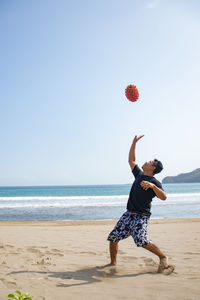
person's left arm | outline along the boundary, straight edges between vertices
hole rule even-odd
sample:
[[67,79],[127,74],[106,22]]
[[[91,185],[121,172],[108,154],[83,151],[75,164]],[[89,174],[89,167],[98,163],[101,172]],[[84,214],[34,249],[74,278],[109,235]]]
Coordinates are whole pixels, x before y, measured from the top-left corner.
[[167,197],[165,192],[160,188],[158,187],[153,183],[147,181],[143,181],[142,180],[141,185],[144,190],[148,190],[150,188],[152,189],[158,198],[162,200],[166,200]]

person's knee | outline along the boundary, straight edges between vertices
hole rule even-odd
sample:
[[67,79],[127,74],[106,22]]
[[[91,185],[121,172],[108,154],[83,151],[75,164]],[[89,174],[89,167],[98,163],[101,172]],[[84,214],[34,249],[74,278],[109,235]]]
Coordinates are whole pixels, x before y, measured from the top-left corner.
[[149,243],[147,244],[142,245],[143,248],[147,249],[149,247]]
[[148,248],[148,244],[149,245],[151,241],[147,238],[139,237],[140,238],[136,237],[138,238],[134,238],[134,241],[137,247],[139,247]]
[[120,242],[116,241],[117,242],[110,241],[110,247],[115,248],[119,247],[118,246],[118,243]]

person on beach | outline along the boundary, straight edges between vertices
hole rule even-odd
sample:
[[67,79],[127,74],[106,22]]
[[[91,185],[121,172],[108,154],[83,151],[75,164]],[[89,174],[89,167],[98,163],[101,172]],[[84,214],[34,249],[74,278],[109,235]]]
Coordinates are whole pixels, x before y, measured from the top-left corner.
[[110,243],[110,253],[111,263],[105,266],[115,266],[117,261],[118,243],[121,240],[131,236],[138,247],[142,247],[150,251],[159,257],[160,261],[158,269],[158,272],[162,272],[166,269],[168,269],[169,273],[173,271],[173,267],[168,265],[168,259],[164,253],[150,240],[149,241],[147,231],[148,227],[148,223],[151,213],[151,204],[153,197],[157,196],[160,200],[166,200],[166,195],[161,184],[154,176],[156,174],[162,171],[163,167],[161,162],[156,159],[144,163],[141,171],[136,162],[135,152],[136,144],[144,135],[139,136],[135,136],[129,152],[129,164],[135,179],[131,188],[127,204],[127,210],[121,217],[114,228],[110,233],[107,239]]

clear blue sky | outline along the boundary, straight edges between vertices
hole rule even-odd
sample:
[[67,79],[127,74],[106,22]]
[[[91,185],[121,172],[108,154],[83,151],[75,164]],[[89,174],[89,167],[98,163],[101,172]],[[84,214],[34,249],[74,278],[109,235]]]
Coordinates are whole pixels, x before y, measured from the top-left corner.
[[[200,166],[200,83],[200,0],[172,0],[69,0],[24,0],[12,1],[0,0],[0,36],[1,40],[0,55],[0,113],[0,137],[1,141],[0,154],[0,185],[104,184],[129,183],[133,180],[127,161],[130,145],[135,134],[145,134],[144,138],[137,144],[137,160],[139,165],[146,161],[156,157],[162,161],[165,169],[157,178],[161,180],[165,176],[191,171]],[[131,82],[138,87],[140,98],[135,104],[125,99],[124,90]]]

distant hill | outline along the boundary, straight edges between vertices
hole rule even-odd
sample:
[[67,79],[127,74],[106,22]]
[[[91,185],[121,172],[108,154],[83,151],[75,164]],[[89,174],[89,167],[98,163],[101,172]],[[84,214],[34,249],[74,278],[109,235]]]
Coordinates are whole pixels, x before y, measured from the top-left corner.
[[197,169],[191,172],[187,173],[183,173],[176,176],[169,176],[165,177],[162,181],[162,183],[200,183],[200,168]]

